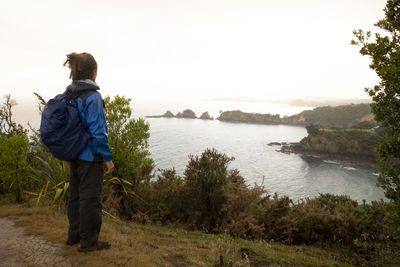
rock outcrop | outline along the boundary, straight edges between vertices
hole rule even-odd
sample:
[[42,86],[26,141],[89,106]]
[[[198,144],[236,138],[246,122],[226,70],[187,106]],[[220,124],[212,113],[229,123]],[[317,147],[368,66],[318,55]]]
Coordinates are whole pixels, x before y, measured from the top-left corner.
[[297,144],[292,144],[289,146],[282,146],[281,151],[287,153],[288,151],[301,154],[311,155],[315,155],[340,159],[361,163],[369,163],[375,166],[378,155],[374,147],[376,145],[382,142],[382,138],[375,130],[349,129],[323,129],[325,130],[320,130],[318,134],[310,134],[304,138]]
[[213,120],[212,116],[211,118],[210,115],[207,113],[209,112],[203,112],[201,116],[200,115],[199,119],[209,120]]
[[162,116],[163,117],[170,118],[174,117],[174,114],[170,111],[169,110],[165,112]]
[[182,112],[180,112],[174,117],[179,118],[189,118],[193,119],[197,118],[195,113],[191,110],[189,109],[187,109]]
[[146,118],[171,118],[175,117],[173,113],[171,111],[167,111],[162,115],[158,115],[146,116]]

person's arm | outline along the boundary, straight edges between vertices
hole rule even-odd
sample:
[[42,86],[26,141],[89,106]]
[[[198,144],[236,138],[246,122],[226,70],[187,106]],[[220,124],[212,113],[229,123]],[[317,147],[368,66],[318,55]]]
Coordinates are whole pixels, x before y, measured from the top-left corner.
[[[100,155],[106,163],[108,171],[113,168],[112,159],[112,154],[109,146],[108,139],[108,130],[103,106],[103,102],[99,93],[95,93],[89,97],[86,102],[87,107],[86,112],[86,117],[87,129],[89,134],[92,138],[91,143],[93,149],[95,153]],[[107,162],[112,162],[108,164]]]

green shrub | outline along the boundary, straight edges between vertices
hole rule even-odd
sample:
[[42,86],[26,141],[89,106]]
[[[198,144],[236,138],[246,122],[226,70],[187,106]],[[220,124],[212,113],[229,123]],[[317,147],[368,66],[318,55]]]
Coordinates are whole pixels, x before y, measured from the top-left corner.
[[291,210],[291,206],[292,202],[288,196],[279,197],[276,193],[271,200],[269,195],[263,203],[264,214],[259,217],[259,224],[264,226],[264,231],[263,238],[271,240],[278,240],[283,241],[287,243],[292,243],[292,235],[291,231],[294,231],[290,227],[290,222],[288,216]]
[[221,209],[221,223],[218,230],[220,232],[227,232],[236,237],[249,238],[263,238],[263,231],[264,227],[258,223],[258,217],[265,212],[262,208],[262,202],[265,200],[263,196],[266,192],[262,186],[255,185],[251,188],[246,185],[245,180],[240,174],[238,170],[231,170],[227,178],[227,182],[222,189],[225,196],[225,200]]
[[346,196],[327,194],[321,194],[317,197],[304,199],[294,203],[288,196],[268,195],[263,187],[255,185],[251,187],[247,185],[237,169],[229,170],[228,165],[233,159],[213,149],[208,149],[199,156],[191,156],[183,177],[177,176],[175,170],[163,170],[156,181],[151,183],[147,200],[151,203],[148,215],[156,220],[167,221],[175,221],[187,224],[206,231],[229,233],[233,236],[245,238],[273,240],[288,244],[297,245],[301,244],[331,246],[345,248],[363,255],[378,255],[385,249],[394,247],[399,241],[393,236],[394,230],[391,222],[394,218],[393,204],[381,201],[377,202],[359,204]]
[[107,96],[104,100],[105,104],[105,113],[109,130],[109,143],[113,156],[113,162],[115,166],[111,179],[107,179],[104,188],[104,200],[106,207],[116,212],[121,216],[128,219],[132,219],[132,216],[139,212],[144,212],[148,213],[149,205],[144,199],[150,183],[150,180],[153,176],[154,163],[148,150],[149,124],[141,118],[137,119],[131,118],[132,114],[132,110],[130,106],[130,98],[121,97],[118,95],[113,99]]
[[226,183],[230,174],[227,169],[228,164],[234,159],[220,153],[214,149],[206,149],[201,156],[189,156],[189,162],[184,173],[185,177],[186,189],[189,196],[189,201],[188,220],[195,225],[208,231],[212,231],[220,226],[221,222],[221,210],[226,198],[223,188]]
[[311,125],[306,126],[307,133],[310,135],[318,135],[320,132],[320,130],[318,126],[313,124],[309,124]]
[[109,134],[108,138],[110,147],[113,154],[113,162],[115,166],[113,174],[114,176],[125,179],[132,183],[134,190],[138,191],[140,186],[148,186],[152,175],[153,167],[153,160],[149,157],[150,153],[148,150],[149,124],[141,118],[137,119],[131,118],[132,114],[132,110],[130,106],[131,98],[120,97],[118,94],[113,100],[108,96],[104,99],[105,105],[105,113],[109,130]]
[[26,135],[13,135],[11,136],[0,136],[0,186],[3,192],[14,193],[16,202],[21,202],[23,190],[29,189],[33,186],[30,177],[29,167],[26,156],[29,149],[29,143]]
[[176,174],[175,169],[166,169],[161,171],[156,180],[151,183],[151,187],[149,190],[148,196],[147,198],[152,205],[152,218],[163,222],[172,221],[179,221],[184,220],[184,216],[186,212],[188,204],[188,200],[185,192],[185,188],[184,179]]

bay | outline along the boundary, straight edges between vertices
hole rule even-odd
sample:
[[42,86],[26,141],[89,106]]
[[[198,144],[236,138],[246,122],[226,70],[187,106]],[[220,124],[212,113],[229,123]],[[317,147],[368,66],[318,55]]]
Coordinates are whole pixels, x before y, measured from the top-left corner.
[[223,153],[235,158],[229,167],[238,169],[249,185],[258,184],[263,184],[270,193],[276,193],[281,196],[287,195],[296,201],[303,198],[316,196],[320,193],[329,193],[341,195],[347,195],[360,202],[364,199],[368,202],[384,198],[383,190],[376,187],[377,175],[377,169],[368,167],[360,167],[330,159],[318,158],[294,154],[289,155],[276,151],[279,147],[266,145],[271,142],[297,142],[307,135],[306,129],[302,127],[279,125],[261,125],[192,119],[163,118],[147,119],[150,124],[150,137],[149,141],[151,156],[154,160],[157,168],[175,168],[178,174],[182,175],[186,167],[190,155],[199,155],[207,148],[214,148]]

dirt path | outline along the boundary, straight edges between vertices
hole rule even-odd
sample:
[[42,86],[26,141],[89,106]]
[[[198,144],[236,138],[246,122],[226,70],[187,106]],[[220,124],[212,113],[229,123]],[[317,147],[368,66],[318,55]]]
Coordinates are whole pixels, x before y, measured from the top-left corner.
[[25,228],[16,226],[13,220],[6,218],[0,218],[0,266],[8,267],[33,266],[58,266],[67,267],[72,266],[67,257],[61,255],[65,246],[64,244],[57,244],[44,240],[41,236],[29,235],[24,234]]

